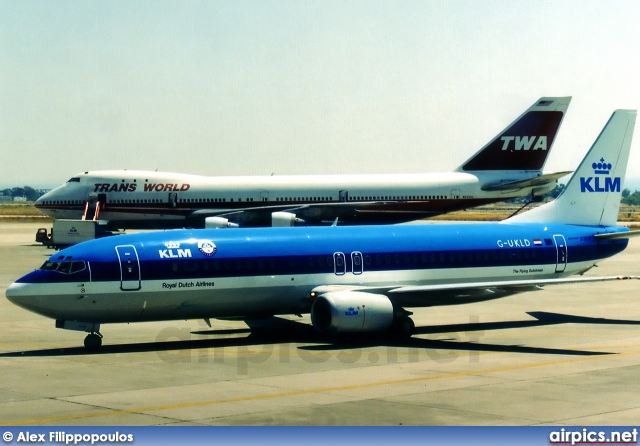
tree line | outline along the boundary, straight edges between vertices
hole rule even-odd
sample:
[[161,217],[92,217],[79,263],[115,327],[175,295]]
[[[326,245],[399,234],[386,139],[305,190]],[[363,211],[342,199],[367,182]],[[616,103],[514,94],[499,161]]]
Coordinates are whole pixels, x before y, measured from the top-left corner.
[[33,188],[28,186],[20,187],[7,188],[2,190],[2,195],[14,198],[19,197],[25,197],[27,201],[34,201],[44,194],[44,192]]
[[636,191],[632,194],[629,189],[624,189],[622,192],[622,197],[621,202],[624,204],[628,205],[639,206],[640,204],[640,191]]

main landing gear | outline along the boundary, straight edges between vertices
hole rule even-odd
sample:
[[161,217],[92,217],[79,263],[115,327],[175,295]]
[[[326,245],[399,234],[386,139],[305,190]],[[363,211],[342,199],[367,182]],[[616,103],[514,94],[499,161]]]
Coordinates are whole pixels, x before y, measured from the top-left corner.
[[415,325],[414,321],[410,317],[413,313],[404,309],[396,309],[395,316],[389,331],[391,335],[404,339],[410,338],[413,334],[415,329]]
[[94,351],[100,348],[102,344],[102,336],[99,332],[95,332],[87,335],[84,341],[84,345],[86,349],[90,351]]
[[415,324],[409,316],[405,316],[398,321],[395,327],[396,331],[401,337],[406,338],[411,337],[414,332],[415,328]]
[[411,337],[415,329],[415,325],[412,319],[408,316],[404,316],[399,318],[394,321],[390,330],[390,334],[401,339],[407,339]]

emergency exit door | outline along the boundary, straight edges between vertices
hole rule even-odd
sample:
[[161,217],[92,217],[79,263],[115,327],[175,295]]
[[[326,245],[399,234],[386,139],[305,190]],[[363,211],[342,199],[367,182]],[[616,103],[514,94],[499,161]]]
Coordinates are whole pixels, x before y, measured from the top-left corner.
[[562,235],[554,235],[553,237],[556,248],[557,254],[557,261],[556,268],[555,272],[559,273],[564,272],[566,267],[568,254],[567,249],[566,238]]

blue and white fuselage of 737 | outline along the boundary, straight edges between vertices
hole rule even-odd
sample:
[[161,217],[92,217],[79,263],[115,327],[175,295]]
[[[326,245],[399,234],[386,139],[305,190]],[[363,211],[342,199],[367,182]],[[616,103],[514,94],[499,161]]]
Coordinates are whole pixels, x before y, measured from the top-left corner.
[[619,110],[614,113],[560,197],[554,201],[499,223],[390,225],[361,227],[253,228],[230,230],[205,229],[152,232],[110,237],[82,243],[54,254],[42,267],[17,280],[5,291],[8,299],[19,306],[56,320],[56,327],[89,332],[84,344],[90,349],[101,346],[100,325],[108,323],[220,318],[254,319],[275,315],[310,313],[313,326],[322,332],[380,332],[389,330],[409,334],[414,330],[407,308],[457,304],[492,299],[560,283],[612,280],[620,277],[569,277],[587,271],[599,261],[623,251],[634,232],[615,225],[636,115],[635,111]]

